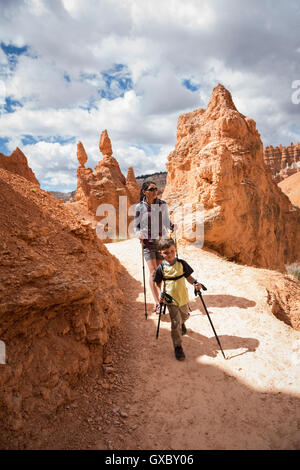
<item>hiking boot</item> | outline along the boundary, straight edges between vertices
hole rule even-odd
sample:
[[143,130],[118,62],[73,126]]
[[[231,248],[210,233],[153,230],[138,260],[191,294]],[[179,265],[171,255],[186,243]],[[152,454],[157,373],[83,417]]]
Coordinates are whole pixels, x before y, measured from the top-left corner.
[[187,334],[187,330],[185,325],[183,322],[182,327],[182,335],[183,335]]
[[175,349],[175,356],[177,360],[183,360],[185,359],[185,355],[183,350],[182,347],[183,346],[176,346]]

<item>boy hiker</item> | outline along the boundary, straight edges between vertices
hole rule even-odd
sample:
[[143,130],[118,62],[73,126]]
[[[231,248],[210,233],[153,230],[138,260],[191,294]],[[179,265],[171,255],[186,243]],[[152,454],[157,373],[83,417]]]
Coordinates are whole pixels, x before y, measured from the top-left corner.
[[175,351],[175,356],[177,360],[185,360],[185,355],[182,348],[182,335],[186,334],[186,329],[185,322],[188,318],[189,314],[188,301],[189,303],[188,292],[186,287],[185,278],[190,284],[194,284],[196,290],[200,290],[203,286],[191,276],[193,270],[186,261],[176,258],[176,250],[173,238],[162,242],[160,246],[160,252],[164,259],[157,269],[153,280],[160,288],[163,281],[163,292],[167,294],[164,299],[161,295],[160,302],[165,302],[165,298],[169,299],[171,302],[167,304],[171,322],[171,335]]

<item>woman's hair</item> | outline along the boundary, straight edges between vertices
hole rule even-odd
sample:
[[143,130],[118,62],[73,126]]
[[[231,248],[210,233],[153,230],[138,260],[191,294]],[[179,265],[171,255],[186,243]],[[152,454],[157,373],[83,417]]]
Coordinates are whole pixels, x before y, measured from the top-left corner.
[[152,181],[145,181],[142,185],[140,192],[140,203],[143,200],[144,196],[144,195],[143,191],[147,190],[150,185],[153,184],[156,186],[156,183]]

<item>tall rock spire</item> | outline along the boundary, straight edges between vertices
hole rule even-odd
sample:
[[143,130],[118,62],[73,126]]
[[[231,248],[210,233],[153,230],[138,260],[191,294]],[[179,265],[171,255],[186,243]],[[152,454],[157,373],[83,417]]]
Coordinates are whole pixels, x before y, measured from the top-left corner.
[[[263,146],[254,121],[238,112],[232,100],[231,93],[219,84],[213,91],[207,108],[193,111],[179,117],[178,122],[176,147],[169,155],[167,166],[168,172],[167,181],[163,197],[169,204],[171,210],[185,203],[202,203],[204,207],[204,245],[217,251],[228,258],[241,263],[274,269],[284,270],[286,264],[300,260],[300,210],[292,206],[289,200],[272,180],[271,173],[266,167],[263,157]],[[203,222],[202,217],[199,224]]]
[[81,167],[85,167],[84,166],[88,158],[85,150],[83,145],[81,141],[79,141],[77,145],[77,158],[79,162]]
[[[82,143],[79,142],[77,148],[77,157],[80,164],[77,170],[77,187],[75,197],[76,201],[83,204],[91,215],[100,222],[106,217],[96,215],[98,207],[104,204],[110,204],[116,209],[116,232],[117,238],[119,233],[119,226],[120,214],[122,221],[122,236],[127,226],[123,222],[127,217],[128,224],[130,220],[123,212],[125,207],[138,203],[139,199],[139,188],[134,175],[133,169],[129,170],[127,178],[123,175],[117,160],[112,154],[112,148],[110,139],[106,129],[101,134],[99,148],[104,157],[98,162],[93,171],[92,169],[84,167],[87,157]],[[123,199],[119,198],[123,196]]]
[[107,130],[104,130],[101,134],[99,143],[99,147],[100,151],[103,155],[107,155],[112,156],[112,148],[110,138],[109,138]]

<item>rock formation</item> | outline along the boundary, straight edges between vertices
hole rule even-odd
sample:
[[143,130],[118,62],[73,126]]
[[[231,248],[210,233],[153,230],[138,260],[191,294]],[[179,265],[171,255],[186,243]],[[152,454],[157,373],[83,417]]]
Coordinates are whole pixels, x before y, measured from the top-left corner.
[[79,141],[77,145],[77,158],[80,164],[80,167],[84,167],[86,162],[88,158],[86,152],[82,143],[82,142]]
[[79,379],[91,371],[102,366],[103,348],[109,340],[112,330],[119,322],[118,311],[124,301],[123,294],[117,286],[121,268],[117,259],[111,255],[88,224],[82,224],[63,203],[25,179],[0,168],[0,339],[6,343],[6,364],[0,366],[0,409],[1,433],[5,433],[5,427],[19,431],[28,418],[37,417],[40,421],[42,414],[55,412],[56,408],[72,399],[73,389]]
[[107,130],[104,130],[101,134],[99,144],[99,149],[102,154],[112,156],[112,148],[110,138],[109,138]]
[[[124,217],[124,207],[128,209],[130,205],[137,204],[139,200],[139,187],[135,178],[133,169],[130,166],[126,180],[117,161],[112,155],[112,145],[106,130],[101,133],[99,148],[103,154],[103,158],[98,162],[93,171],[89,168],[85,168],[86,154],[82,143],[79,142],[77,148],[77,155],[80,165],[77,171],[77,186],[75,200],[83,204],[92,215],[100,222],[104,219],[103,215],[96,216],[97,207],[104,204],[110,204],[116,209],[116,230],[117,236],[120,235],[119,230],[119,217]],[[125,206],[121,209],[122,213],[120,216],[119,197],[124,195]],[[127,227],[131,219],[127,216]],[[109,235],[106,240],[110,239]]]
[[287,195],[292,203],[300,208],[300,172],[296,172],[298,173],[292,175],[281,181],[278,185],[283,192]]
[[2,168],[25,178],[33,184],[39,186],[40,186],[39,182],[36,177],[34,173],[28,165],[27,159],[23,152],[17,147],[10,156],[6,156],[0,152],[0,168]]
[[133,168],[130,166],[128,169],[126,180],[126,187],[129,193],[131,201],[137,202],[139,201],[140,189],[136,179],[135,176]]
[[291,142],[290,146],[285,147],[285,146],[280,145],[280,147],[267,146],[264,151],[264,160],[266,164],[271,170],[273,177],[274,181],[278,183],[293,174],[300,171],[300,142],[295,145]]
[[240,263],[273,269],[284,270],[286,264],[300,259],[300,211],[295,208],[274,182],[263,160],[263,146],[254,121],[238,112],[232,100],[231,93],[219,84],[213,91],[210,101],[206,109],[199,109],[179,117],[175,150],[170,153],[167,164],[168,176],[163,198],[168,201],[171,211],[179,208],[184,203],[200,203],[204,205],[204,218],[200,217],[194,223],[198,224],[204,221],[204,246],[215,250],[230,259]]

